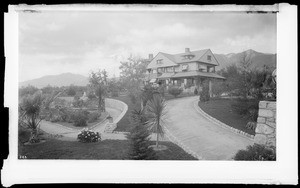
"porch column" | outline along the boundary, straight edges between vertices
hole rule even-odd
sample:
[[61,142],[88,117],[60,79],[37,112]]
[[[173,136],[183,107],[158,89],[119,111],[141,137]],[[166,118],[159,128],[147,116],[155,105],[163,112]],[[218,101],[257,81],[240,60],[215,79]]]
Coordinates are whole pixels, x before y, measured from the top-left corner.
[[212,94],[212,81],[213,80],[209,79],[209,96],[212,97],[213,97]]

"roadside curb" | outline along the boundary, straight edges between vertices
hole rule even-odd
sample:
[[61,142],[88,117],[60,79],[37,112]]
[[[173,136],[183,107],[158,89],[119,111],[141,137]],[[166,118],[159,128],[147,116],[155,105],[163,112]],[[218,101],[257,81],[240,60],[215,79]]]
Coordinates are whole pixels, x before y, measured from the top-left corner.
[[227,129],[234,133],[249,139],[253,141],[254,139],[254,135],[251,135],[247,133],[240,130],[234,128],[224,123],[209,115],[201,109],[198,105],[199,100],[196,100],[193,104],[194,107],[196,111],[215,124]]

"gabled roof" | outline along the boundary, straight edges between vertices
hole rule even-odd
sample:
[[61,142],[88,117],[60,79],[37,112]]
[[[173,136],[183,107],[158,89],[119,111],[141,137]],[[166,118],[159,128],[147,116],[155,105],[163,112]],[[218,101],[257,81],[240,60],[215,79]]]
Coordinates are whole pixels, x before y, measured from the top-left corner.
[[[171,54],[160,52],[158,53],[160,53],[170,60],[177,64],[181,63],[185,63],[190,62],[200,61],[201,57],[207,53],[210,49],[203,49],[205,50],[192,51],[184,53],[175,54]],[[194,57],[190,59],[185,59],[184,56],[186,55],[193,55]]]
[[[176,63],[184,63],[188,62],[199,61],[200,59],[209,49],[205,49],[203,50],[193,51],[185,53],[175,54],[173,56],[174,58]],[[195,56],[191,59],[184,59],[185,54],[186,55],[193,55]]]

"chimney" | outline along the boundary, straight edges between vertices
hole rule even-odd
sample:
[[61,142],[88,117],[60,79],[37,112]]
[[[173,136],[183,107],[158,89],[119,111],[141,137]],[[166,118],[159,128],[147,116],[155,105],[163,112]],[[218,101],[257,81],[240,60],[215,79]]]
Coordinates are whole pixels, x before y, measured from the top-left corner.
[[190,51],[190,49],[189,48],[185,48],[185,53],[189,53]]
[[153,58],[153,54],[149,54],[149,60],[152,60]]

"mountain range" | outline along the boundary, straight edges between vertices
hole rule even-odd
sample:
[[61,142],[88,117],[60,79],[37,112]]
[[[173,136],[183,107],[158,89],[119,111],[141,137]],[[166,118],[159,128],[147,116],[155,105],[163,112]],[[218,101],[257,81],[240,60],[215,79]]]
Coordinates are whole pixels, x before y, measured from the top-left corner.
[[50,75],[44,76],[39,78],[26,81],[22,82],[19,83],[19,87],[31,85],[36,87],[38,88],[42,88],[48,85],[61,87],[62,86],[68,86],[72,84],[75,85],[80,86],[84,86],[88,84],[88,77],[82,76],[84,75],[69,73],[62,73],[64,74],[54,75]]
[[271,70],[274,70],[276,67],[276,54],[270,54],[258,52],[250,49],[250,50],[245,51],[240,53],[218,54],[214,54],[220,65],[216,67],[216,70],[220,70],[234,64],[236,65],[241,62],[241,59],[245,58],[250,60],[252,62],[250,66],[250,68],[262,69],[264,66],[264,65],[268,66]]
[[[220,65],[216,67],[216,71],[220,70],[234,64],[238,64],[242,58],[246,57],[252,61],[250,68],[254,68],[261,69],[266,65],[273,71],[276,67],[276,54],[270,54],[258,52],[251,49],[240,53],[218,54],[214,54]],[[19,87],[30,85],[40,88],[44,87],[48,85],[61,87],[62,86],[68,86],[72,84],[79,86],[84,86],[88,84],[88,77],[82,75],[70,73],[65,73],[57,75],[49,75],[39,78],[22,82],[19,83]]]

